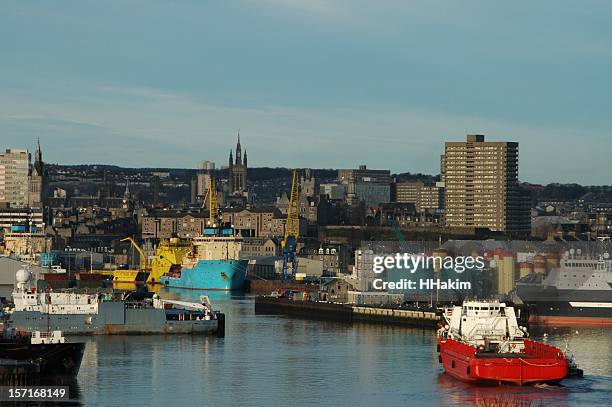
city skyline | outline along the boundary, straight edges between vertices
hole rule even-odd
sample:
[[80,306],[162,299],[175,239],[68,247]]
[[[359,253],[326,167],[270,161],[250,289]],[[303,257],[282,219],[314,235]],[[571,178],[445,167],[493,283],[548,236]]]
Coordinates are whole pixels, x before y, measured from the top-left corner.
[[[334,168],[353,168],[363,163],[372,168],[389,168],[394,172],[438,174],[444,142],[461,140],[469,133],[485,134],[489,140],[519,142],[520,181],[539,183],[612,184],[606,160],[612,152],[608,69],[612,56],[606,19],[611,6],[592,3],[590,7],[516,4],[491,7],[485,2],[471,2],[461,6],[443,1],[425,6],[361,2],[357,8],[341,1],[265,0],[230,4],[183,3],[180,8],[159,2],[89,4],[41,3],[3,5],[1,50],[4,56],[0,100],[0,132],[5,147],[30,148],[40,136],[49,162],[64,164],[113,164],[122,166],[192,168],[200,160],[223,162],[239,128],[249,148],[251,166]],[[555,16],[542,25],[539,16],[544,13]]]
[[375,405],[385,406],[508,405],[605,405],[612,395],[612,219],[612,96],[612,2],[397,0],[34,0],[0,2],[0,302],[3,339],[0,350],[0,402],[52,402],[96,406]]
[[[159,169],[182,170],[188,169],[198,170],[202,164],[207,163],[213,166],[212,170],[229,170],[228,165],[223,160],[219,161],[211,160],[205,160],[194,163],[192,167],[184,166],[166,166],[152,165],[136,166],[128,163],[124,165],[106,162],[92,162],[88,163],[84,162],[66,163],[68,162],[47,162],[46,165],[71,166],[105,166],[129,169]],[[261,165],[251,167],[256,169],[258,168],[299,169],[320,170],[349,171],[354,170],[364,165],[369,169],[378,170],[390,170],[392,175],[410,174],[415,175],[421,175],[427,177],[441,177],[441,170],[436,173],[424,173],[407,170],[396,172],[387,168],[375,168],[363,163],[359,163],[351,167],[315,167],[311,166],[297,167],[288,167],[280,165]],[[541,183],[542,185],[551,184],[569,185],[576,184],[588,187],[607,186],[610,184],[582,184],[574,182],[552,181],[547,183]],[[0,149],[0,153],[6,150],[11,150],[16,151],[20,150],[27,151],[33,164],[32,154],[32,150],[28,147],[10,147],[6,146]],[[538,183],[530,180],[519,179],[519,183],[524,183],[538,185]],[[508,141],[496,140],[496,142],[506,142]],[[453,143],[459,141],[455,140],[449,142]],[[40,143],[39,139],[36,144]]]

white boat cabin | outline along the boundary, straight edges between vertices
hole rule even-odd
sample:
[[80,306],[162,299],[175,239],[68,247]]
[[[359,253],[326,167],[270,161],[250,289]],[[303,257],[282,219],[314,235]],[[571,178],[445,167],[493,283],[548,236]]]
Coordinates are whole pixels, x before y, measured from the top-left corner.
[[518,325],[514,308],[494,300],[479,301],[475,300],[468,300],[463,302],[463,306],[457,306],[445,309],[444,313],[445,325],[439,332],[441,336],[478,347],[478,352],[495,353],[521,353],[524,348],[523,340],[527,335],[526,329]]
[[98,312],[99,294],[93,294],[68,293],[56,292],[40,292],[30,286],[31,274],[28,269],[19,269],[16,274],[16,285],[12,293],[14,305],[14,311],[33,311],[42,313],[59,314],[94,314]]
[[33,331],[31,338],[31,344],[54,344],[65,343],[65,339],[61,331],[55,330],[56,331],[49,332]]

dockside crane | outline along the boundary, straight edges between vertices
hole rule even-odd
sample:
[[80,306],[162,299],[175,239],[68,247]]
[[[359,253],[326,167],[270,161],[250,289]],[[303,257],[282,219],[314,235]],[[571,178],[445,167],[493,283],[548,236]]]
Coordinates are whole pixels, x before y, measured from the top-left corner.
[[289,277],[289,268],[294,276],[297,271],[297,257],[296,252],[297,240],[299,236],[299,170],[294,170],[292,174],[292,182],[290,198],[285,229],[284,238],[281,243],[282,247],[283,262],[282,271],[283,278],[286,279]]
[[209,186],[207,193],[209,200],[209,221],[211,227],[215,227],[220,224],[220,216],[218,200],[218,194],[216,188],[215,182],[213,177],[211,175]]
[[209,215],[207,223],[207,227],[211,227],[211,228],[219,226],[221,223],[221,213],[219,208],[218,195],[214,178],[211,176],[209,180],[208,190],[207,188],[202,204],[202,208],[206,208],[206,204],[208,201],[209,211]]
[[120,242],[129,241],[135,249],[139,252],[140,258],[140,269],[144,271],[145,270],[149,268],[149,267],[146,256],[144,252],[139,246],[134,239],[130,236],[127,237],[122,239],[121,238]]

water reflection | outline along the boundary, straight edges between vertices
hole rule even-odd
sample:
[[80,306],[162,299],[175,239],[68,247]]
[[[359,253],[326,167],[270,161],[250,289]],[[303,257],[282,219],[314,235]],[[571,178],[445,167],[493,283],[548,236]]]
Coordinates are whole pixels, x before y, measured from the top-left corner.
[[455,379],[441,372],[437,378],[437,385],[447,405],[490,405],[494,402],[502,403],[517,399],[522,400],[533,405],[553,405],[560,406],[567,405],[567,401],[568,389],[561,385],[551,386],[547,385],[537,386],[489,385],[480,385],[463,382]]
[[339,324],[334,322],[297,319],[276,315],[254,315],[253,298],[228,292],[173,289],[161,288],[162,297],[185,300],[197,300],[201,294],[211,295],[213,304],[227,314],[227,336],[223,338],[181,335],[87,337],[86,352],[78,379],[83,404],[88,406],[139,405],[165,406],[174,405],[194,406],[259,405],[401,405],[422,406],[475,404],[501,395],[529,400],[546,405],[607,405],[612,387],[612,358],[609,350],[612,346],[611,331],[568,331],[534,332],[535,339],[545,338],[551,344],[564,345],[566,340],[586,374],[585,379],[565,380],[561,386],[534,387],[498,386],[476,386],[458,381],[442,373],[435,350],[435,332],[426,329],[362,324]]
[[607,376],[612,376],[612,329],[608,328],[592,329],[594,328],[532,328],[530,333],[533,338],[559,347],[563,350],[568,349],[575,357],[581,369],[583,369],[586,375]]

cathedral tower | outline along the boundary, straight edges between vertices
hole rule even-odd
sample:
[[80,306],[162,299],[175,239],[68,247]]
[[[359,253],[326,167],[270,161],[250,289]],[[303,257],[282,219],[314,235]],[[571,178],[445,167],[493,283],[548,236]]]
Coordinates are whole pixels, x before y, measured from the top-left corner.
[[232,151],[230,149],[229,162],[229,194],[239,194],[247,190],[247,158],[246,149],[243,159],[240,139],[240,135],[238,132],[238,138],[235,153],[235,162],[233,158]]

